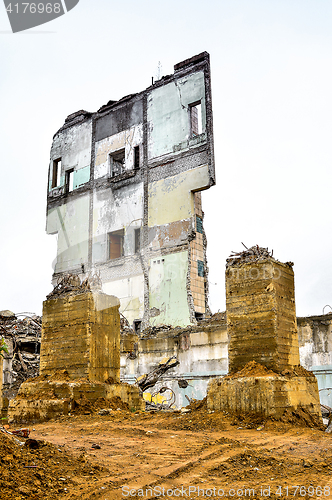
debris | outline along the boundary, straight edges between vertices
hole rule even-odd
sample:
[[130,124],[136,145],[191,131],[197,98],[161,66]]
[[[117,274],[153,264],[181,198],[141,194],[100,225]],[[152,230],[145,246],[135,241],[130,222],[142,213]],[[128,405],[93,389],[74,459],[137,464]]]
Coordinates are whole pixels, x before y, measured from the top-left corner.
[[30,432],[29,428],[21,428],[23,429],[13,430],[12,429],[11,434],[21,437],[28,438]]
[[84,293],[90,290],[95,291],[101,290],[102,286],[102,282],[99,274],[95,272],[93,273],[89,273],[88,277],[81,283],[79,276],[75,274],[66,274],[60,277],[52,292],[47,295],[47,299],[59,297],[70,293],[75,295],[79,294]]
[[101,409],[98,413],[98,415],[109,415],[113,413],[113,410],[111,409]]
[[175,366],[179,365],[179,362],[176,357],[177,356],[173,356],[169,358],[163,358],[160,362],[157,367],[148,374],[145,374],[141,376],[136,380],[136,384],[141,390],[143,392],[155,385],[163,374],[170,369],[175,367]]
[[3,310],[1,311],[0,312],[0,318],[3,319],[16,319],[15,313],[9,310]]
[[226,268],[239,264],[261,260],[269,258],[273,258],[273,249],[270,254],[268,248],[260,247],[256,245],[249,248],[249,249],[245,246],[246,250],[239,252],[233,252],[226,261]]
[[29,378],[33,378],[39,375],[40,348],[41,336],[41,317],[37,316],[32,313],[19,313],[15,314],[8,311],[0,311],[0,332],[6,344],[8,352],[2,352],[4,359],[4,366],[3,397],[10,399],[16,396],[20,386],[23,382]]
[[91,446],[92,449],[101,449],[101,446],[99,444],[93,443]]

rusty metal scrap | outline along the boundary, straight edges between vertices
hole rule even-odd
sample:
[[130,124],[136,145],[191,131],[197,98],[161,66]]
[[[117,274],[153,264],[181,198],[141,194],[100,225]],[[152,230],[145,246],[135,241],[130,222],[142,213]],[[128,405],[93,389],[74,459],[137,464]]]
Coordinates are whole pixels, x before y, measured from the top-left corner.
[[175,367],[175,366],[179,365],[179,361],[177,360],[176,356],[169,357],[171,358],[164,359],[160,362],[156,368],[149,373],[141,376],[136,380],[136,384],[142,392],[146,391],[149,388],[153,387],[158,381],[163,374],[170,369]]

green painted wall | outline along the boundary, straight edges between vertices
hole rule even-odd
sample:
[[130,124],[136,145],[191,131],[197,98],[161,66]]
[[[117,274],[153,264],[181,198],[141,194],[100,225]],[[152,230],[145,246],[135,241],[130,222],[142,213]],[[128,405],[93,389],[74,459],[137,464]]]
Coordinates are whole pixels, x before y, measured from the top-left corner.
[[[190,318],[186,287],[188,266],[188,256],[187,252],[180,252],[163,256],[150,260],[150,269],[149,274],[150,292],[149,296],[150,302],[150,309],[156,308],[160,313],[150,318],[151,327],[160,324],[170,324],[174,326],[185,326],[190,324]],[[158,311],[154,310],[155,314]]]
[[46,230],[48,234],[58,234],[57,263],[56,261],[55,272],[68,271],[79,267],[88,261],[88,240],[89,218],[89,195],[68,202],[64,205],[48,210]]
[[90,165],[87,166],[74,171],[73,185],[73,189],[76,189],[82,185],[90,181]]
[[189,105],[201,100],[202,108],[202,132],[204,133],[206,129],[205,88],[203,71],[200,71],[180,79],[176,82],[172,82],[156,89],[152,90],[148,98],[148,120],[150,124],[148,146],[148,153],[149,159],[173,152],[173,148],[184,141],[188,141],[190,130]]

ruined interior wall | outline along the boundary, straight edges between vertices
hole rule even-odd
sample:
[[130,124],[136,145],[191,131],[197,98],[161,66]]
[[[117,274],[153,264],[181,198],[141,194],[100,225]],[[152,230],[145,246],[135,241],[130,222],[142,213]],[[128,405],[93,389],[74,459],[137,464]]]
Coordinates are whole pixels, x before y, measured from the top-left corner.
[[193,191],[207,188],[210,182],[208,165],[204,165],[154,182],[149,183],[149,210],[148,214],[149,228],[158,225],[169,224],[173,222],[188,219],[194,215],[194,200]]
[[[204,71],[198,71],[185,76],[151,91],[148,100],[148,121],[154,126],[150,128],[148,147],[149,159],[174,152],[176,150],[188,148],[190,143],[190,133],[189,104],[200,101],[202,105],[202,134],[206,132],[205,92]],[[206,141],[206,136],[201,138]]]
[[[90,119],[59,131],[54,137],[51,149],[50,157],[49,178],[49,190],[51,194],[58,195],[64,193],[63,189],[65,184],[65,172],[70,169],[74,169],[73,180],[75,190],[90,181],[90,166],[92,138],[92,120]],[[58,186],[52,190],[53,160],[56,160],[61,158],[61,173]]]
[[57,273],[66,272],[81,269],[81,265],[87,263],[88,259],[89,225],[89,212],[90,196],[87,194],[71,200],[65,204],[49,209],[47,217],[47,227],[46,225],[47,234],[58,234],[57,251],[57,256],[54,271]]
[[230,335],[229,358],[230,371],[236,371],[244,367],[246,363],[253,360],[277,372],[291,366],[299,364],[298,344],[297,337],[294,294],[294,277],[293,270],[287,265],[271,259],[231,266],[226,271],[226,299],[228,330]]
[[104,189],[95,190],[93,203],[94,207],[93,216],[93,239],[92,256],[93,264],[105,263],[109,266],[122,264],[121,257],[114,262],[109,261],[108,248],[108,233],[124,229],[124,257],[135,255],[135,235],[134,230],[142,226],[143,210],[143,182],[118,188],[111,187]]
[[[161,332],[149,338],[139,338],[133,335],[123,335],[121,339],[121,380],[130,383],[134,383],[136,378],[151,371],[164,358],[176,356],[180,364],[163,375],[161,381],[154,387],[147,391],[150,395],[155,393],[161,386],[167,386],[174,391],[176,398],[175,403],[177,407],[186,406],[189,401],[185,398],[203,399],[206,395],[207,385],[210,378],[221,376],[226,374],[228,370],[228,339],[226,321],[220,321],[213,325],[207,326],[201,326]],[[190,384],[185,388],[180,388],[177,382],[182,380],[186,380]],[[133,360],[130,353],[135,352],[135,345],[137,341],[137,353]],[[169,398],[169,393],[165,394],[165,399]]]
[[151,315],[150,322],[152,326],[167,324],[184,327],[190,323],[190,316],[187,298],[186,278],[188,269],[188,251],[183,251],[159,256],[150,260],[149,271],[149,298]]
[[327,390],[332,387],[332,314],[324,314],[326,315],[297,318],[299,344],[301,364],[307,369],[312,371],[316,376],[320,393],[320,398],[322,403],[332,407],[332,389]]
[[110,165],[109,154],[118,150],[125,149],[125,158],[124,171],[129,171],[134,169],[134,146],[141,146],[143,138],[143,129],[142,124],[139,124],[108,137],[102,139],[96,142],[95,147],[95,155],[94,178],[98,179],[110,174]]
[[111,377],[118,382],[120,373],[120,323],[118,310],[119,302],[116,298],[105,294],[92,292],[75,295],[69,295],[44,301],[43,306],[43,320],[40,365],[40,375],[46,375],[58,370],[67,370],[71,378],[77,379],[82,377],[94,381],[103,382]]

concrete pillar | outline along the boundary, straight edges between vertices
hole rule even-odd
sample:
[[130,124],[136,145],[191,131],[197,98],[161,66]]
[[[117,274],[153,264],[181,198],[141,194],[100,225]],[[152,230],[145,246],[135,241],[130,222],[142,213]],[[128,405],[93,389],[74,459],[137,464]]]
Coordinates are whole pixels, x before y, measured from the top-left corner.
[[294,274],[291,265],[279,262],[272,258],[268,258],[250,263],[237,263],[228,267],[226,271],[226,302],[228,331],[230,335],[229,356],[229,373],[240,370],[250,361],[255,361],[277,372],[300,364],[294,293]]
[[120,330],[119,301],[116,297],[97,292],[88,292],[75,295],[70,294],[57,298],[47,299],[43,304],[43,317],[40,364],[40,375],[50,374],[55,371],[66,370],[72,379],[86,378],[92,382],[103,382],[110,378],[116,382],[120,382]]

